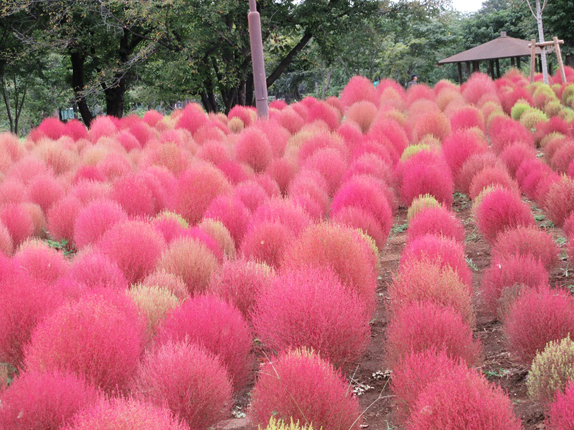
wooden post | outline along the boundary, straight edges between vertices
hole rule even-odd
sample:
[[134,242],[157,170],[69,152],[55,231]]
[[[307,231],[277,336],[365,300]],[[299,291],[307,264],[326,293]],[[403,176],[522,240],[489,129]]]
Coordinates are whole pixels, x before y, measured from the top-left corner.
[[529,47],[531,47],[531,57],[530,78],[530,83],[534,83],[534,79],[536,64],[536,50],[535,52],[536,46],[536,40],[532,39],[530,45],[529,43]]
[[460,62],[458,62],[457,65],[458,72],[459,84],[461,84],[463,83],[462,70],[462,66]]
[[496,72],[497,78],[499,78],[501,77],[500,70],[500,65],[498,57],[495,61],[496,67]]
[[267,119],[269,117],[268,98],[264,60],[262,36],[261,27],[260,16],[256,8],[256,0],[249,0],[250,7],[250,11],[248,15],[248,19],[250,38],[250,42],[255,92],[257,113],[259,118]]
[[518,55],[518,57],[516,57],[516,62],[517,60],[516,64],[518,69],[520,70],[521,66],[521,59]]
[[514,69],[515,65],[515,57],[511,57],[511,67],[513,67]]
[[471,65],[470,61],[466,61],[465,64],[466,68],[466,72],[467,78],[470,77],[471,73]]
[[492,60],[489,60],[489,69],[488,71],[492,79],[494,80],[496,79],[494,73],[494,60],[490,59]]
[[558,40],[558,38],[554,36],[553,40],[557,57],[558,64],[560,71],[561,75],[562,83],[566,83],[566,78],[564,66],[561,54],[560,44],[565,42],[562,40]]

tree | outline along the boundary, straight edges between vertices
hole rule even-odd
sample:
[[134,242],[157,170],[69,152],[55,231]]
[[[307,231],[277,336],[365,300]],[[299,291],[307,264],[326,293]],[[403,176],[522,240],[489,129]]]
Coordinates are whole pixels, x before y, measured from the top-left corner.
[[574,67],[574,31],[572,30],[574,27],[574,3],[570,0],[554,0],[547,5],[546,23],[548,24],[550,31],[561,39],[564,39],[565,43],[561,49],[566,58],[566,62],[569,66]]
[[[531,0],[526,0],[529,8],[537,23],[539,38],[539,43],[544,43],[544,33],[542,16],[543,12],[546,7],[548,0],[543,0],[542,6],[540,0],[535,0],[535,12],[531,4]],[[542,47],[541,51],[541,55],[543,78],[544,82],[548,85],[548,71],[546,55],[546,48]]]

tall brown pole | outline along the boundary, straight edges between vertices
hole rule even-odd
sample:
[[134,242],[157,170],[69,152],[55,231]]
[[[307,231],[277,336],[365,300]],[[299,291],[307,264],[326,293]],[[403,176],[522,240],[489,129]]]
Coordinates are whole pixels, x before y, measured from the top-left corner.
[[269,115],[268,102],[268,98],[264,60],[260,16],[256,9],[256,0],[249,0],[250,6],[250,10],[248,17],[251,50],[254,82],[256,101],[256,105],[258,117],[267,119]]
[[563,84],[564,83],[566,83],[566,78],[564,66],[561,54],[560,43],[562,42],[563,44],[563,41],[559,41],[557,37],[553,37],[553,42],[555,46],[555,50],[560,71]]
[[530,83],[533,83],[536,70],[535,71],[536,65],[536,50],[535,52],[536,47],[536,43],[535,39],[532,39],[530,44],[531,50],[531,57],[530,78]]

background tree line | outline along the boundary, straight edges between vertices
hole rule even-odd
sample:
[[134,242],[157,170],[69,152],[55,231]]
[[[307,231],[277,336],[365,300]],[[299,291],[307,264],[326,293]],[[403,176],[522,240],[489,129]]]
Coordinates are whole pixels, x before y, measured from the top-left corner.
[[[248,0],[73,0],[4,0],[0,6],[0,81],[2,96],[0,107],[0,130],[25,133],[59,108],[73,106],[87,126],[98,112],[121,117],[138,105],[143,109],[159,108],[169,111],[177,102],[191,99],[200,101],[209,112],[227,111],[236,104],[253,104],[253,91],[247,20]],[[425,83],[433,84],[444,78],[456,80],[455,66],[436,67],[438,60],[495,38],[504,30],[509,36],[530,39],[536,36],[536,25],[524,0],[487,0],[477,14],[464,15],[454,11],[448,0],[257,0],[262,21],[269,95],[291,101],[309,95],[324,97],[337,94],[353,75],[360,74],[375,80],[391,78],[405,84],[411,73],[417,73]],[[574,3],[570,0],[550,0],[544,14],[545,33],[565,39],[564,52],[570,65],[574,64]]]

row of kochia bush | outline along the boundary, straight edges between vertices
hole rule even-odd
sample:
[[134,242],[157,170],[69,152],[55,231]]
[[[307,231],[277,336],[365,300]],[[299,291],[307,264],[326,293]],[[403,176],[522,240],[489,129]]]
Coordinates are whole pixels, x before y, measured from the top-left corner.
[[[56,428],[65,420],[67,428],[99,428],[108,420],[127,420],[134,426],[205,429],[226,416],[234,398],[254,377],[253,337],[261,339],[265,363],[257,374],[248,413],[254,426],[267,426],[270,417],[325,429],[359,428],[361,420],[357,399],[351,396],[343,375],[359,360],[370,339],[368,324],[376,305],[377,251],[385,245],[397,204],[393,186],[405,204],[427,191],[449,207],[454,187],[444,161],[452,168],[447,149],[455,151],[457,140],[481,135],[471,127],[512,101],[511,91],[482,93],[486,81],[480,75],[460,88],[445,81],[431,89],[421,84],[406,92],[393,81],[383,81],[376,89],[367,79],[353,78],[341,96],[324,102],[309,98],[290,106],[274,103],[269,121],[256,121],[252,109],[237,107],[228,115],[207,115],[195,104],[164,118],[153,110],[140,118],[97,118],[88,132],[76,121],[45,120],[23,143],[10,134],[0,136],[0,248],[4,254],[0,279],[0,358],[4,372],[15,381],[1,395],[0,419],[10,428]],[[458,362],[474,393],[487,392],[490,400],[500,395]],[[473,316],[459,296],[462,313],[463,333],[468,332]],[[55,246],[78,252],[68,257],[46,245],[46,230]],[[400,360],[399,344],[388,344],[390,362]],[[462,359],[472,363],[479,353],[473,342]],[[445,414],[452,425],[470,414]],[[428,149],[442,144],[444,159]],[[464,261],[453,269],[465,280]],[[449,240],[418,244],[429,249]],[[452,265],[462,262],[455,245]],[[476,414],[490,409],[477,402]],[[504,404],[492,413],[507,414]],[[448,305],[436,311],[451,315]],[[565,106],[561,112],[566,120],[570,113]],[[433,388],[449,393],[448,385]],[[410,142],[419,146],[405,151]]]

